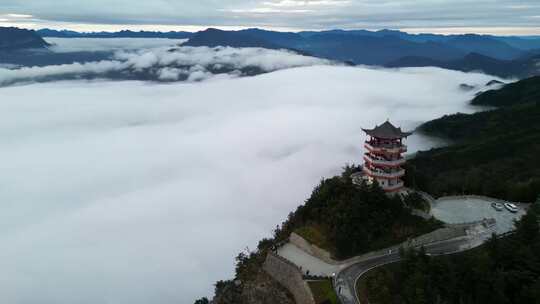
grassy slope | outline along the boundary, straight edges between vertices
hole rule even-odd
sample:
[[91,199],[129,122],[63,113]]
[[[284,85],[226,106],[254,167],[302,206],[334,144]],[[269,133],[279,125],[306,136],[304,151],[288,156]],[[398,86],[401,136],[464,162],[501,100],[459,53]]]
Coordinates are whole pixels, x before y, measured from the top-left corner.
[[333,245],[328,239],[329,232],[323,226],[315,224],[308,225],[303,226],[295,230],[295,234],[296,233],[306,240],[312,244],[316,245],[316,246],[329,252],[335,252]]
[[324,303],[327,304],[338,304],[339,302],[337,296],[330,280],[325,280],[321,281],[315,281],[307,282],[314,296],[316,304],[320,304]]

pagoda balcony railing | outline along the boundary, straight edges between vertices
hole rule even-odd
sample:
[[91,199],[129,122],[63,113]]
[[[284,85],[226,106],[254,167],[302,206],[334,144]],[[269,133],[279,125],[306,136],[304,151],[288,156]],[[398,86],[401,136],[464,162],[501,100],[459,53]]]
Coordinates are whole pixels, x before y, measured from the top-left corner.
[[400,169],[393,172],[386,172],[381,170],[371,169],[367,167],[363,168],[365,174],[375,178],[379,177],[380,178],[399,178],[405,175],[405,171],[404,169]]
[[383,144],[371,142],[367,141],[366,143],[365,141],[364,147],[368,150],[374,152],[379,152],[398,153],[402,153],[407,152],[407,146],[405,145],[387,144]]
[[403,165],[406,161],[405,158],[401,158],[396,160],[387,160],[383,158],[379,158],[374,156],[367,153],[365,154],[364,155],[364,160],[367,162],[377,165],[385,166],[396,167]]

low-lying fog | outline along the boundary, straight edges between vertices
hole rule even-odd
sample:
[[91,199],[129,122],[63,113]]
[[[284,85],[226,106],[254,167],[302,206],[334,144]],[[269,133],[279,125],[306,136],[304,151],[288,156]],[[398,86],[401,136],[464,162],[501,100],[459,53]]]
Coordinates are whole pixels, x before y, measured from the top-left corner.
[[167,47],[180,44],[188,40],[186,39],[176,39],[154,38],[58,38],[48,37],[44,39],[51,45],[50,50],[61,53],[73,52],[104,51],[112,51],[135,50],[147,49],[161,47]]
[[[407,129],[444,114],[471,110],[466,104],[475,91],[465,92],[458,87],[462,83],[482,86],[494,77],[430,68],[391,70],[327,66],[314,66],[284,70],[252,77],[191,83],[158,84],[132,81],[116,82],[60,82],[1,88],[0,115],[0,267],[0,303],[70,304],[77,303],[164,304],[193,303],[194,298],[211,295],[215,281],[232,277],[235,255],[247,247],[254,248],[259,239],[270,236],[274,227],[309,196],[313,187],[323,178],[339,173],[344,163],[361,162],[363,136],[361,129],[389,120]],[[411,151],[428,148],[435,143],[416,134],[408,142]]]
[[[174,82],[183,81],[194,82],[217,78],[232,78],[255,75],[293,67],[339,64],[328,60],[302,55],[289,50],[273,50],[261,48],[203,47],[184,47],[179,44],[185,40],[161,39],[109,38],[104,39],[94,38],[48,38],[47,41],[53,45],[47,50],[23,52],[24,57],[8,60],[0,57],[0,87],[23,83],[48,82],[67,80],[96,79],[119,80],[139,80],[159,82]],[[27,64],[36,61],[40,64]]]

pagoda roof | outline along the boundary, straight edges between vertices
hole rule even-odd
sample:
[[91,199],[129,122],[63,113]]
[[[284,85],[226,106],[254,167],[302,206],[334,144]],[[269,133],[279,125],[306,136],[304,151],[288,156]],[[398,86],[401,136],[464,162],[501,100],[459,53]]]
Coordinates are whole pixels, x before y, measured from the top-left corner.
[[362,129],[364,132],[373,137],[383,139],[395,139],[404,138],[410,136],[413,132],[405,132],[400,128],[398,128],[393,125],[387,120],[384,124],[379,125],[372,129]]

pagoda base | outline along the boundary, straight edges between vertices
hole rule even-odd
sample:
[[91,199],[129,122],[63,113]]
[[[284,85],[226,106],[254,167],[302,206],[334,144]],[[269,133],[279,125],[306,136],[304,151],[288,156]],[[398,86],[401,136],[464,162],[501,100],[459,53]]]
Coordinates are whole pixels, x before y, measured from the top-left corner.
[[[360,186],[364,183],[368,184],[368,185],[372,184],[375,180],[373,178],[361,171],[362,172],[358,172],[351,174],[350,178],[351,178],[353,184]],[[402,192],[407,191],[407,189],[404,184],[402,180],[400,182],[394,185],[382,185],[379,183],[380,187],[387,193],[392,194],[397,194]]]

